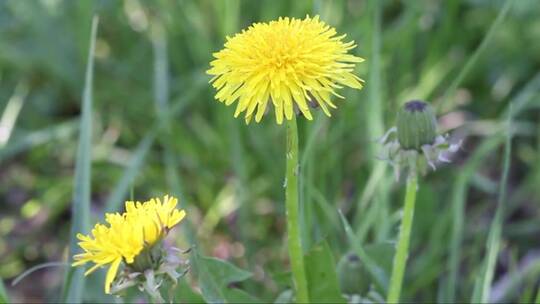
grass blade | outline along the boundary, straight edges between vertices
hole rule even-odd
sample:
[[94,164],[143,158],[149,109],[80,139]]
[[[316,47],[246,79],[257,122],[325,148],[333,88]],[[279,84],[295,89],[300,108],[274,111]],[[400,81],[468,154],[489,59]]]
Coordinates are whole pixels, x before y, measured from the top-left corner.
[[169,110],[169,64],[167,48],[167,33],[165,28],[161,22],[155,21],[152,25],[150,36],[152,42],[154,58],[154,80],[153,84],[154,98],[158,116],[165,117],[165,130],[167,140],[161,141],[163,148],[163,155],[167,184],[174,195],[180,197],[182,193],[182,183],[178,171],[178,161],[170,143],[172,140],[172,132],[171,117],[162,115]]
[[78,128],[79,119],[64,122],[35,131],[13,139],[7,143],[7,145],[0,149],[0,163],[20,153],[31,149],[35,147],[52,141],[70,138]]
[[17,119],[19,115],[27,95],[28,95],[28,87],[27,82],[21,81],[17,86],[13,95],[8,101],[6,106],[0,118],[0,148],[3,148],[7,142],[8,142],[14,128]]
[[[153,60],[154,69],[153,86],[154,100],[158,117],[162,117],[165,140],[159,141],[163,147],[163,160],[166,179],[169,193],[177,197],[182,201],[184,199],[183,184],[179,172],[179,161],[171,143],[174,142],[174,138],[172,121],[172,116],[166,114],[171,110],[170,101],[170,94],[169,90],[170,86],[169,61],[169,56],[167,50],[168,43],[167,40],[167,31],[163,24],[159,21],[155,21],[152,25],[152,29],[150,32],[150,38],[153,48],[154,62]],[[187,222],[184,227],[189,243],[195,246],[197,242],[195,230],[191,221],[187,218]]]
[[467,192],[469,183],[477,168],[481,165],[487,154],[493,151],[502,142],[502,137],[496,136],[483,142],[481,146],[477,148],[474,154],[470,159],[467,164],[460,172],[454,183],[453,188],[451,202],[452,214],[452,232],[450,244],[450,255],[448,264],[449,276],[448,281],[446,284],[448,298],[443,302],[455,302],[456,291],[457,287],[457,279],[459,267],[459,262],[461,259],[461,249],[462,245],[465,211],[465,203],[467,200]]
[[484,37],[480,44],[469,58],[457,76],[447,89],[441,103],[437,107],[439,111],[437,112],[445,112],[449,108],[450,97],[454,94],[458,87],[477,61],[482,53],[487,47],[491,41],[494,35],[498,30],[499,27],[505,19],[506,16],[511,7],[513,0],[507,0],[504,4],[493,23],[491,25],[487,33]]
[[[367,61],[369,65],[369,70],[367,82],[368,97],[365,110],[361,114],[366,122],[367,134],[373,137],[377,137],[382,136],[385,132],[383,113],[383,83],[381,73],[381,58],[382,32],[381,28],[382,20],[382,1],[373,0],[369,2],[370,12],[370,18],[366,26],[366,32],[370,33],[370,51]],[[388,184],[385,180],[386,172],[386,164],[373,157],[377,154],[380,147],[377,141],[371,140],[368,143],[368,150],[372,158],[370,165],[372,173],[369,178],[368,185],[360,196],[353,222],[353,225],[358,228],[359,224],[363,219],[361,214],[367,210],[367,203],[370,199],[377,202],[369,206],[376,209],[375,215],[380,216],[380,220],[374,222],[376,237],[379,241],[386,239],[390,228],[389,222],[383,219],[388,218],[389,212],[388,191]],[[372,182],[380,177],[379,182],[373,184]]]
[[64,262],[49,262],[47,263],[43,263],[30,268],[19,275],[12,281],[11,285],[14,286],[16,285],[25,278],[29,275],[36,271],[46,268],[55,267],[60,267],[69,266],[69,264]]
[[[515,270],[504,274],[497,282],[494,282],[491,294],[490,295],[489,303],[505,303],[513,301],[524,303],[532,303],[533,299],[533,290],[536,283],[536,279],[540,273],[540,256],[536,253],[532,252],[525,255],[525,256],[518,264]],[[522,288],[527,285],[530,288]],[[519,295],[519,299],[515,297]]]
[[386,293],[388,285],[388,276],[380,266],[369,256],[358,242],[358,238],[355,236],[353,231],[350,225],[341,211],[338,211],[349,242],[351,246],[359,257],[361,261],[365,266],[368,271],[374,279],[374,283],[385,293]]
[[[72,256],[79,251],[77,241],[76,234],[87,232],[89,228],[90,206],[91,178],[91,154],[92,120],[92,91],[94,60],[95,43],[97,34],[98,18],[96,15],[92,21],[92,25],[85,79],[84,89],[82,99],[82,109],[80,127],[79,143],[77,152],[74,182],[74,187],[72,211],[72,224],[70,233],[69,260],[71,262]],[[62,302],[77,303],[81,303],[84,290],[84,270],[81,266],[77,268],[69,268],[65,278],[62,295]]]
[[3,281],[0,278],[0,303],[9,303],[9,298],[5,289]]
[[[453,216],[452,233],[450,245],[448,269],[449,273],[447,285],[445,284],[447,289],[445,302],[455,302],[457,287],[457,278],[461,256],[461,245],[463,237],[463,233],[465,213],[465,203],[467,200],[467,188],[470,181],[479,166],[481,165],[487,154],[491,152],[504,141],[504,136],[494,136],[489,139],[486,139],[476,150],[471,158],[460,172],[454,184],[453,188],[451,201]],[[523,111],[529,108],[530,104],[540,84],[540,73],[537,73],[509,103],[509,105],[503,112],[507,117],[512,109],[512,116],[517,116]],[[514,132],[519,132],[515,121],[513,124]]]
[[487,253],[482,276],[476,282],[472,302],[479,302],[486,303],[489,299],[491,289],[491,285],[493,278],[498,254],[499,250],[504,216],[504,203],[506,199],[508,176],[510,166],[511,146],[512,132],[511,123],[513,112],[512,104],[510,104],[510,110],[509,112],[506,133],[507,131],[504,153],[504,161],[496,213],[491,225],[487,243]]
[[168,121],[175,115],[181,112],[187,105],[199,92],[203,84],[206,84],[205,79],[201,78],[202,79],[196,79],[189,90],[180,98],[175,101],[169,108],[169,110],[162,112],[159,118],[145,135],[138,145],[132,157],[128,166],[125,170],[120,180],[116,185],[106,202],[105,207],[105,212],[114,212],[119,210],[124,199],[128,194],[130,187],[139,171],[144,164],[145,158],[153,144],[157,135],[162,129],[166,127]]
[[149,151],[152,146],[156,136],[156,132],[155,128],[148,132],[140,142],[131,157],[130,161],[121,178],[108,198],[105,205],[105,212],[117,212],[121,207],[122,203],[128,192],[137,174],[144,163],[144,160]]

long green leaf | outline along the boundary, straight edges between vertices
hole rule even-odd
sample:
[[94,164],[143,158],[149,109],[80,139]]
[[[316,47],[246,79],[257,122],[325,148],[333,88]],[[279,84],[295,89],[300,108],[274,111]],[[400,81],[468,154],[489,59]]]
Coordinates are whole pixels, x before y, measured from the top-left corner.
[[495,270],[497,258],[499,252],[504,215],[508,177],[510,166],[512,127],[511,123],[513,114],[512,104],[510,104],[510,110],[508,115],[508,119],[506,131],[506,139],[504,153],[504,160],[497,204],[497,208],[494,219],[491,224],[487,244],[487,253],[482,274],[476,282],[474,290],[472,302],[479,302],[486,303],[489,299],[491,291],[491,286]]
[[12,281],[11,285],[14,286],[16,285],[25,278],[36,271],[46,268],[55,267],[60,267],[69,266],[69,264],[64,262],[50,262],[46,263],[43,263],[30,268],[19,275]]
[[306,273],[308,285],[309,300],[314,303],[346,303],[346,301],[341,294],[336,269],[336,264],[328,243],[325,241],[313,248],[307,253],[305,259]]
[[0,149],[3,148],[8,141],[14,129],[15,124],[17,119],[18,118],[27,95],[28,95],[28,85],[25,80],[21,80],[17,86],[13,95],[7,102],[7,104],[3,112],[0,116],[0,125],[3,129],[3,133],[0,139]]
[[[461,244],[463,236],[464,216],[465,204],[467,196],[467,188],[470,181],[477,169],[481,164],[487,154],[495,149],[500,144],[504,141],[504,136],[496,136],[485,140],[470,158],[465,166],[460,172],[454,183],[451,200],[453,213],[452,235],[450,244],[448,269],[449,271],[448,282],[444,282],[446,290],[446,295],[445,302],[455,302],[457,284],[457,278],[461,256]],[[508,116],[512,106],[513,116],[517,116],[530,107],[536,93],[540,87],[540,73],[537,73],[511,100],[508,106],[503,113]],[[518,134],[516,123],[514,123],[514,130]]]
[[161,22],[155,21],[152,25],[150,38],[152,42],[154,58],[154,69],[153,86],[154,100],[158,116],[162,116],[166,118],[164,125],[166,140],[162,140],[163,150],[163,156],[167,183],[174,195],[180,196],[182,193],[182,184],[177,171],[178,162],[170,143],[172,139],[171,121],[171,117],[161,114],[169,111],[169,64],[167,48],[167,36],[165,28]]
[[[97,35],[98,19],[96,15],[92,21],[92,25],[85,79],[84,89],[82,99],[82,109],[80,127],[79,143],[77,152],[74,183],[74,187],[72,211],[72,222],[70,235],[69,260],[71,261],[73,255],[79,252],[76,235],[87,232],[89,228],[90,206],[91,178],[91,152],[92,122],[92,93],[95,43]],[[85,282],[84,277],[84,270],[81,266],[77,268],[69,268],[65,278],[62,295],[62,301],[72,303],[81,303],[83,294]]]
[[454,303],[457,285],[457,278],[459,266],[459,262],[461,258],[461,245],[463,236],[464,214],[468,185],[476,170],[482,163],[486,155],[495,149],[502,141],[502,137],[496,136],[483,142],[480,147],[476,149],[473,156],[471,157],[454,182],[451,201],[452,201],[452,232],[450,244],[450,255],[448,263],[449,277],[446,286],[447,290],[446,294],[448,297],[445,301]]
[[155,139],[156,134],[156,130],[154,129],[147,133],[138,145],[131,157],[130,161],[121,178],[108,198],[105,205],[105,212],[113,212],[118,211],[121,207],[122,202],[128,192],[129,189],[140,169],[144,163],[144,159],[150,150]]
[[[377,137],[382,136],[385,132],[384,120],[383,95],[385,91],[383,85],[381,57],[382,51],[382,30],[381,30],[383,7],[383,2],[376,0],[371,0],[369,3],[369,15],[371,17],[367,19],[366,27],[369,38],[367,42],[370,50],[367,61],[369,68],[367,83],[369,84],[366,89],[368,94],[364,110],[360,113],[363,119],[366,123],[367,133],[372,137]],[[386,169],[387,165],[372,156],[370,166],[372,174],[369,178],[369,187],[365,187],[359,200],[359,204],[353,220],[353,227],[358,227],[360,223],[365,220],[362,213],[366,211],[367,203],[371,198],[373,202],[370,207],[377,210],[373,213],[378,216],[380,220],[370,222],[375,228],[377,241],[386,240],[391,226],[387,219],[389,215],[389,202],[388,198],[389,186],[387,179]],[[367,147],[369,154],[375,156],[380,148],[377,141],[370,140]]]
[[374,261],[366,252],[362,246],[358,243],[358,239],[354,233],[350,225],[340,210],[339,214],[347,236],[350,245],[373,278],[376,285],[380,288],[382,292],[386,293],[388,286],[388,276],[385,272],[383,268]]
[[52,141],[68,138],[72,136],[78,128],[79,120],[77,119],[71,121],[59,123],[59,124],[47,127],[12,139],[7,145],[0,149],[0,162],[4,161],[20,153],[42,144],[49,143]]
[[9,303],[9,298],[7,292],[6,292],[4,284],[2,280],[0,278],[0,302],[1,304],[5,303]]
[[437,107],[439,110],[446,111],[450,101],[450,97],[454,94],[458,87],[477,61],[482,53],[487,47],[493,38],[494,35],[504,20],[511,7],[513,0],[506,0],[503,7],[502,7],[493,23],[491,25],[487,33],[484,37],[480,44],[469,58],[457,76],[447,89],[441,103]]

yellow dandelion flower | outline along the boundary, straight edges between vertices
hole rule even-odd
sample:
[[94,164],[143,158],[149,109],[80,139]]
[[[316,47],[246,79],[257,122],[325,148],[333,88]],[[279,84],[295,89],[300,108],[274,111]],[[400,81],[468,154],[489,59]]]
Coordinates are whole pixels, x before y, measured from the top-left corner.
[[89,235],[78,234],[79,246],[83,249],[83,253],[75,255],[73,266],[79,266],[91,261],[95,265],[86,271],[85,275],[90,274],[98,268],[110,264],[105,281],[105,292],[110,294],[110,287],[122,262],[132,264],[140,253],[145,249],[150,248],[165,236],[169,230],[179,223],[185,216],[185,211],[176,209],[178,201],[175,197],[165,196],[163,202],[158,198],[152,199],[144,203],[127,201],[125,204],[126,210],[123,214],[111,213],[106,214],[105,219],[108,225],[97,223]]
[[277,123],[282,124],[284,115],[288,121],[292,118],[294,110],[298,109],[307,119],[313,120],[307,103],[320,106],[326,115],[331,116],[328,107],[337,108],[331,100],[331,95],[344,98],[335,91],[345,86],[358,89],[362,88],[363,80],[352,74],[356,64],[365,61],[361,58],[347,53],[356,46],[354,41],[342,42],[346,35],[336,36],[336,30],[319,20],[319,15],[311,19],[308,15],[305,19],[283,18],[267,23],[256,23],[232,38],[228,37],[224,49],[212,55],[217,58],[210,63],[211,67],[206,73],[214,76],[210,81],[217,92],[215,99],[228,105],[237,102],[235,117],[244,111],[247,124],[251,120],[256,110],[255,119],[259,123],[270,101],[274,108]]

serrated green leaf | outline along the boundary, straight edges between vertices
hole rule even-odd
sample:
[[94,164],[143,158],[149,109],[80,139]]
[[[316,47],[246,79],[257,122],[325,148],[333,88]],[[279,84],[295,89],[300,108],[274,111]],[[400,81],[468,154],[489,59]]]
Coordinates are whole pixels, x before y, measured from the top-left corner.
[[305,265],[308,284],[308,288],[309,298],[311,302],[320,303],[347,303],[341,294],[338,280],[336,272],[336,264],[328,243],[324,241],[317,245],[308,252],[305,257]]
[[185,279],[181,279],[175,289],[174,301],[176,302],[183,303],[205,303],[205,301],[201,294],[194,291],[189,285]]
[[[233,303],[234,302],[234,296],[239,296],[239,293],[231,293],[229,289],[229,284],[243,281],[249,278],[252,274],[237,267],[232,264],[222,260],[210,257],[204,257],[194,253],[194,261],[198,274],[198,280],[204,300],[210,303]],[[232,300],[228,297],[233,297]]]

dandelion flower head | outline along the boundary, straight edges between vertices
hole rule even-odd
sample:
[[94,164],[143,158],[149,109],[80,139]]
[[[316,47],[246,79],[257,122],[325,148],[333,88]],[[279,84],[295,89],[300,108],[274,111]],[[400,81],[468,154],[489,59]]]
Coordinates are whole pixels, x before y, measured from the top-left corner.
[[256,123],[260,121],[269,106],[273,106],[277,123],[282,124],[284,116],[287,120],[292,119],[293,112],[299,110],[307,119],[313,120],[308,104],[320,107],[326,115],[331,116],[329,108],[337,108],[331,99],[331,95],[342,98],[336,91],[344,86],[361,89],[364,81],[352,73],[357,63],[361,63],[363,59],[347,52],[356,47],[354,41],[344,42],[345,35],[338,36],[335,29],[319,20],[319,15],[312,18],[308,16],[304,20],[286,17],[267,23],[256,23],[232,38],[228,37],[223,49],[212,55],[216,58],[210,63],[211,67],[206,73],[214,76],[210,81],[217,92],[214,98],[227,105],[237,103],[234,117],[244,112],[247,124],[255,116]]
[[163,200],[155,198],[143,203],[129,201],[125,203],[126,210],[123,214],[115,213],[107,213],[105,220],[107,224],[97,223],[89,235],[78,234],[79,245],[85,252],[75,255],[73,266],[79,266],[91,261],[95,265],[86,271],[86,276],[100,267],[110,265],[105,279],[105,292],[110,294],[110,289],[122,262],[132,265],[138,255],[145,249],[150,248],[166,236],[169,230],[178,224],[185,216],[185,211],[176,209],[178,201],[175,197],[165,196]]

